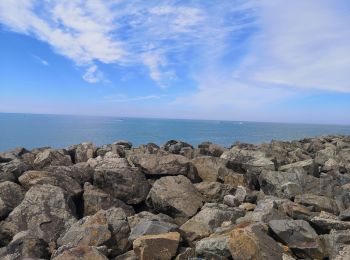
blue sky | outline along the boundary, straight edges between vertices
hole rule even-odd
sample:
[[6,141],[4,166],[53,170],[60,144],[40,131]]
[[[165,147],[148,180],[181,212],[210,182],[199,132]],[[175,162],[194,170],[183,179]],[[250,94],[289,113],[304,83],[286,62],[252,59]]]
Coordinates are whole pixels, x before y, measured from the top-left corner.
[[173,118],[239,120],[254,121],[350,124],[350,2],[345,0],[309,0],[305,1],[285,0],[222,0],[218,1],[196,0],[183,1],[77,0],[0,0],[0,112],[15,112]]

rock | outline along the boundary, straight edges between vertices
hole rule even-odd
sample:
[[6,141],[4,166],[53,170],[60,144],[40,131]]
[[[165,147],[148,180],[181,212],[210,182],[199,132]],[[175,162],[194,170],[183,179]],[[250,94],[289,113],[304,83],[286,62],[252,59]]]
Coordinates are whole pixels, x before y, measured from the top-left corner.
[[348,231],[349,230],[331,230],[329,234],[324,235],[324,239],[325,249],[327,250],[329,258],[331,259],[335,259],[337,255],[341,254],[340,253],[343,249],[344,248],[350,244],[350,235]]
[[328,233],[331,229],[338,230],[345,230],[350,229],[350,222],[344,221],[339,220],[338,217],[330,213],[324,211],[320,211],[322,212],[317,216],[316,216],[311,219],[311,223],[316,227],[319,233]]
[[239,208],[246,211],[253,211],[256,207],[256,205],[251,203],[244,203],[240,205]]
[[335,201],[334,200],[324,196],[320,196],[312,194],[301,194],[303,195],[299,195],[295,196],[295,202],[311,208],[312,211],[316,211],[317,212],[321,211],[325,211],[339,215],[339,210],[337,205]]
[[200,151],[200,154],[208,156],[220,157],[227,149],[224,148],[216,144],[214,144],[210,142],[204,142],[200,144],[199,143],[198,147]]
[[84,204],[84,216],[92,215],[99,211],[100,209],[106,210],[112,207],[121,208],[125,211],[125,213],[129,216],[134,214],[134,211],[132,207],[126,204],[122,201],[116,198],[113,198],[111,195],[104,192],[100,189],[87,182],[84,186],[83,200]]
[[218,173],[218,181],[222,182],[227,185],[232,186],[230,187],[237,188],[238,186],[242,186],[246,187],[247,185],[246,175],[238,173],[230,169],[226,168],[219,168]]
[[182,247],[178,250],[179,252],[177,256],[176,256],[175,260],[186,260],[191,259],[193,259],[191,258],[195,256],[195,250],[192,248],[186,247]]
[[180,239],[180,234],[176,232],[172,232],[168,233],[155,235],[148,235],[142,236],[136,239],[133,244],[134,252],[138,256],[140,260],[146,260],[150,259],[159,260],[170,260],[176,254]]
[[132,229],[140,223],[142,222],[153,221],[162,222],[166,222],[171,224],[175,224],[174,220],[170,217],[167,215],[161,213],[156,215],[150,212],[146,211],[142,211],[142,212],[136,214],[128,217],[128,222],[131,229]]
[[64,150],[47,149],[43,151],[38,153],[34,161],[34,167],[37,169],[42,169],[49,166],[68,166],[72,165],[72,162],[70,157],[67,153],[66,155]]
[[254,224],[246,225],[247,224],[236,227],[232,230],[230,234],[229,243],[229,250],[231,254],[233,259],[238,260],[252,259],[267,260],[278,260],[282,259],[283,251],[282,247],[277,244],[278,243],[268,236],[264,230],[264,227],[260,224]]
[[181,155],[173,154],[164,155],[152,154],[142,154],[138,155],[132,155],[127,158],[136,166],[140,167],[145,174],[150,175],[183,175],[188,176],[191,180],[192,178],[190,177],[195,175],[194,170],[187,158]]
[[4,219],[18,204],[20,204],[24,197],[24,192],[21,187],[17,184],[12,182],[6,181],[0,183],[0,220]]
[[0,152],[0,163],[8,162],[12,160],[18,159],[22,159],[21,158],[24,154],[29,153],[29,151],[22,147],[18,147],[4,152]]
[[202,205],[204,200],[200,193],[198,192],[188,178],[179,174],[178,176],[173,176],[163,177],[155,182],[148,195],[147,200],[147,204],[158,212],[164,213],[176,219],[177,219],[178,223],[183,223],[189,218],[193,216]]
[[24,163],[18,159],[14,159],[9,162],[0,164],[0,182],[6,181],[10,181],[14,182],[18,180],[16,179],[24,172],[31,169],[31,166],[30,166],[25,163]]
[[111,238],[111,233],[108,228],[108,224],[107,219],[103,211],[100,211],[94,215],[86,217],[73,224],[58,240],[57,242],[59,246],[69,244],[73,246],[83,245],[88,246],[98,246],[102,245]]
[[95,169],[94,180],[94,185],[110,194],[110,195],[127,203],[128,204],[137,204],[145,200],[149,190],[149,185],[144,175],[138,168],[132,167],[115,168],[111,169],[100,166]]
[[25,195],[23,200],[10,214],[1,224],[0,230],[3,230],[5,226],[10,237],[21,231],[29,230],[32,235],[44,240],[47,242],[55,242],[59,235],[72,225],[76,221],[75,214],[75,207],[68,194],[58,187],[50,185],[38,185],[32,187]]
[[202,238],[208,236],[214,232],[216,228],[218,228],[225,222],[229,222],[234,223],[239,218],[244,216],[244,211],[236,208],[232,208],[227,206],[223,204],[210,203],[206,203],[202,208],[200,212],[190,219],[179,228],[183,231],[186,239],[191,242]]
[[80,184],[70,177],[64,174],[60,174],[59,172],[55,172],[51,173],[46,171],[27,171],[19,177],[18,180],[22,186],[26,189],[30,189],[32,186],[36,185],[49,184],[53,186],[61,187],[64,190],[70,195],[74,197],[79,195],[83,192]]
[[96,148],[94,144],[90,143],[84,143],[77,145],[75,150],[74,159],[75,163],[86,162],[89,160],[87,159],[93,158],[95,154],[96,150]]
[[202,182],[194,184],[195,188],[200,192],[207,202],[222,202],[225,195],[232,194],[234,194],[235,190],[234,188],[229,185],[224,184],[217,182]]
[[108,260],[108,258],[103,254],[95,247],[91,246],[76,246],[78,247],[74,247],[68,248],[57,254],[53,257],[50,259],[55,260]]
[[56,175],[63,176],[61,175],[66,175],[78,182],[82,187],[86,181],[92,183],[93,179],[94,171],[94,169],[90,167],[88,163],[84,162],[80,162],[82,163],[78,163],[71,166],[59,166],[47,167],[46,170],[55,174]]
[[318,238],[318,236],[314,229],[309,225],[309,223],[303,220],[272,220],[269,222],[269,226],[273,233],[278,239],[280,241],[289,247],[298,258],[323,259],[323,252],[321,243]]
[[31,235],[27,232],[24,231],[17,234],[13,239],[6,247],[4,251],[0,253],[0,258],[8,260],[33,259],[49,259],[48,244],[43,240],[38,238]]
[[215,259],[226,260],[231,259],[231,254],[229,250],[229,234],[214,234],[209,237],[200,240],[196,243],[195,248],[195,253],[199,258],[197,259]]
[[131,230],[130,236],[129,237],[129,241],[132,242],[139,237],[145,235],[153,235],[166,233],[174,231],[177,231],[178,227],[177,225],[170,223],[161,221],[153,220],[151,221],[143,221],[134,226]]
[[350,207],[349,209],[342,211],[339,216],[340,220],[345,221],[350,221]]
[[166,143],[164,146],[164,150],[169,152],[173,154],[180,154],[180,153],[182,149],[187,147],[193,149],[193,148],[190,144],[180,141],[175,140],[171,140],[167,142]]
[[101,156],[94,158],[90,158],[87,162],[90,167],[95,168],[99,168],[108,169],[112,170],[116,168],[126,168],[130,167],[130,165],[127,159],[123,158],[121,158],[117,155],[114,154],[110,152],[107,152],[104,157],[99,157]]
[[238,207],[241,203],[236,196],[232,195],[225,195],[223,201],[224,204],[230,207]]
[[137,256],[133,250],[131,251],[129,251],[124,254],[118,256],[113,259],[115,260],[138,260]]
[[296,170],[297,169],[303,169],[306,173],[310,175],[317,176],[319,175],[318,169],[316,164],[315,164],[313,159],[306,159],[308,160],[299,161],[294,163],[281,166],[280,166],[278,170],[280,171],[287,172],[292,172]]
[[199,177],[204,181],[213,182],[217,181],[219,174],[219,169],[221,168],[225,168],[227,164],[227,160],[216,157],[208,156],[199,156],[201,157],[197,157],[192,160],[193,165],[196,167]]
[[350,245],[348,245],[344,247],[334,259],[337,260],[346,260],[350,258]]

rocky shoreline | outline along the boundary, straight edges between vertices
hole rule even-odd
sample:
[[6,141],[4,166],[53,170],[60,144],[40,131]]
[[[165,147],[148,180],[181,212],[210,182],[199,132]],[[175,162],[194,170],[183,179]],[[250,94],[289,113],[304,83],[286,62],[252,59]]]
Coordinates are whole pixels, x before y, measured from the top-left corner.
[[206,141],[195,148],[184,142],[172,140],[160,147],[151,143],[137,147],[126,141],[121,141],[99,147],[89,143],[74,145],[65,149],[38,148],[30,151],[22,147],[0,153],[0,259],[43,259],[68,260],[73,259],[158,260],[175,259],[232,259],[236,260],[255,259],[334,259],[341,260],[350,259],[350,136],[327,136],[288,142],[276,141],[266,144],[257,145],[236,143],[228,149]]

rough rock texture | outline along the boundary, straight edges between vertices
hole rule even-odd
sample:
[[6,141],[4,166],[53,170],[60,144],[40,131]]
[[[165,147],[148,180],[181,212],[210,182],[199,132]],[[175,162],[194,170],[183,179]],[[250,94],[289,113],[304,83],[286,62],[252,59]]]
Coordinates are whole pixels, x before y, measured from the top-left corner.
[[18,148],[0,153],[0,259],[11,260],[33,259],[144,260],[156,259],[195,260],[259,260],[326,259],[349,260],[350,254],[350,136],[325,136],[292,141],[275,141],[258,145],[242,143],[227,144],[225,148],[209,142],[203,142],[196,148],[182,141],[170,140],[161,146],[151,143],[134,147],[128,141],[120,141],[98,147],[91,143],[73,145],[65,149],[56,149],[45,147],[29,150]]
[[176,254],[180,239],[180,234],[176,232],[172,232],[168,233],[155,235],[148,235],[142,236],[138,238],[133,242],[134,252],[138,256],[140,260],[146,260],[150,259],[159,260],[170,260]]
[[183,222],[194,215],[203,204],[203,198],[199,192],[195,188],[189,179],[184,176],[180,175],[178,176],[172,176],[164,177],[158,180],[154,183],[152,188],[149,193],[147,198],[148,204],[152,207],[158,212],[164,213],[169,215],[177,219],[179,223]]

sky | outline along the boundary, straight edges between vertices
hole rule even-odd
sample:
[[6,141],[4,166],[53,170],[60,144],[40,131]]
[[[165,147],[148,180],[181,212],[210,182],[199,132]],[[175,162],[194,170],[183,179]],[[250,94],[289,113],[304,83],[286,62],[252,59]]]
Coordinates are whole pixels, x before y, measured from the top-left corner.
[[93,115],[135,117],[232,120],[247,121],[350,124],[350,0],[196,0],[178,1],[109,0],[0,0],[0,112]]

